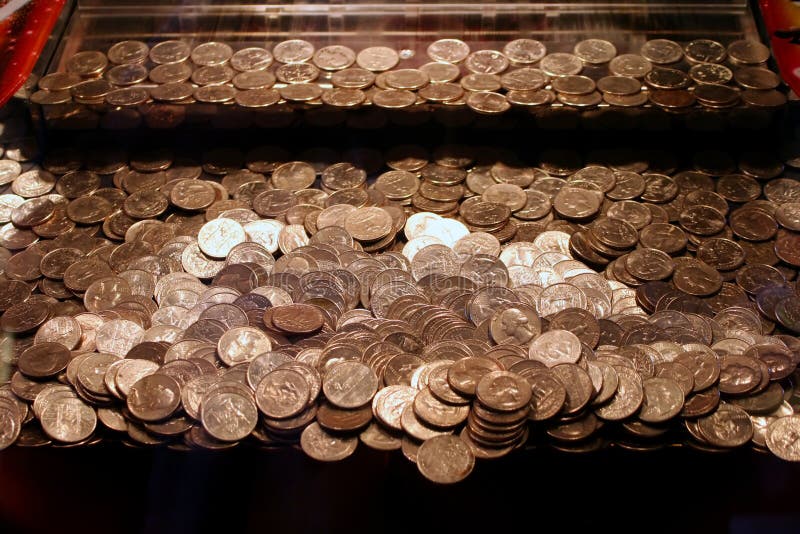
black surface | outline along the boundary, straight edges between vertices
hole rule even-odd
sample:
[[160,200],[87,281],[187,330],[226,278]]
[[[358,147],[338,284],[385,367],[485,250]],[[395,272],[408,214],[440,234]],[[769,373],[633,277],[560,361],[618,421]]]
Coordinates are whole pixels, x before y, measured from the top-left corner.
[[448,487],[429,484],[399,452],[380,453],[361,446],[353,457],[336,464],[320,464],[295,450],[267,451],[247,447],[222,452],[186,452],[132,449],[114,444],[85,449],[9,449],[0,454],[0,532],[299,532],[410,532],[415,531],[558,532],[796,532],[800,530],[797,484],[800,479],[800,467],[751,450],[709,455],[684,448],[641,453],[613,449],[587,454],[573,454],[546,450],[521,451],[499,461],[479,462],[474,473],[463,483]]

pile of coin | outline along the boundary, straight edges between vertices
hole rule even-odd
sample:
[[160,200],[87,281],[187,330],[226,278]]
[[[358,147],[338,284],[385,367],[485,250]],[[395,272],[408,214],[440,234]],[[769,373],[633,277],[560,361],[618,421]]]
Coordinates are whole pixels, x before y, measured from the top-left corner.
[[38,80],[39,90],[31,95],[32,102],[46,106],[87,105],[96,110],[135,107],[148,103],[189,104],[193,103],[234,104],[242,108],[267,108],[281,104],[299,107],[323,105],[346,109],[374,106],[389,109],[419,108],[424,105],[465,106],[480,114],[500,114],[512,108],[530,109],[553,105],[589,109],[600,105],[624,108],[651,106],[676,113],[696,107],[719,109],[744,105],[757,108],[777,108],[787,103],[779,76],[768,68],[769,49],[757,41],[737,40],[725,46],[713,40],[699,39],[681,44],[664,38],[645,41],[639,49],[620,54],[612,42],[592,38],[576,43],[571,51],[549,51],[543,42],[523,38],[504,43],[501,50],[487,49],[472,50],[463,40],[448,38],[430,43],[426,50],[428,62],[420,61],[415,50],[397,50],[384,46],[373,46],[357,51],[339,43],[318,48],[300,38],[279,42],[271,49],[246,43],[205,42],[193,45],[176,39],[149,44],[132,40],[117,42],[106,51],[84,50],[62,61],[65,70],[51,73]]
[[478,459],[498,458],[522,447],[548,446],[567,451],[587,451],[610,445],[639,450],[682,444],[712,452],[746,445],[800,461],[797,368],[800,361],[800,298],[795,281],[800,261],[800,159],[762,152],[740,153],[737,158],[716,150],[697,151],[686,159],[664,152],[597,151],[584,156],[569,150],[544,150],[533,163],[499,148],[445,145],[429,151],[420,146],[396,146],[384,151],[315,149],[296,155],[276,147],[216,148],[202,154],[175,154],[169,149],[58,148],[36,162],[22,145],[8,148],[1,163],[0,226],[0,304],[5,383],[0,388],[0,446],[87,445],[107,439],[134,445],[221,449],[244,443],[275,447],[297,444],[312,458],[329,462],[349,457],[359,444],[385,451],[400,449],[432,482],[451,483],[467,477]]

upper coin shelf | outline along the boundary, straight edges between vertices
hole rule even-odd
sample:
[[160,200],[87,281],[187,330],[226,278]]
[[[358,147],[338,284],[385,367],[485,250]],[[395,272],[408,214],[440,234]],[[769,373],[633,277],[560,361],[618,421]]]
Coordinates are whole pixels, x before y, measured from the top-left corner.
[[[692,40],[709,39],[726,47],[740,40],[760,42],[755,21],[746,1],[664,2],[631,1],[625,2],[533,3],[302,3],[276,4],[248,2],[179,3],[175,0],[132,3],[91,0],[79,2],[71,12],[67,28],[52,57],[38,72],[49,76],[38,86],[31,84],[31,102],[48,129],[109,129],[198,127],[283,127],[301,122],[313,126],[345,125],[357,128],[380,128],[391,124],[416,125],[434,121],[446,126],[531,124],[545,128],[571,128],[600,117],[609,125],[647,122],[666,129],[676,122],[699,128],[724,128],[732,122],[766,127],[786,101],[786,90],[781,83],[776,90],[743,86],[738,71],[755,63],[769,69],[769,62],[743,62],[724,51],[713,81],[726,88],[713,87],[694,94],[700,82],[690,71],[697,59],[680,54],[674,62],[649,61],[630,72],[620,71],[620,59],[595,63],[585,57],[568,74],[586,77],[554,85],[553,81],[567,71],[552,70],[551,54],[574,54],[560,58],[574,62],[577,44],[593,38],[613,45],[613,58],[642,56],[644,43],[667,39],[685,48]],[[191,54],[200,44],[223,43],[230,56],[243,49],[254,48],[265,59],[256,74],[247,73],[231,59],[205,64]],[[431,53],[430,44],[445,38],[462,40],[470,52],[453,66],[429,65],[446,59]],[[164,67],[147,52],[163,41],[182,41],[191,55],[182,63]],[[310,43],[312,53],[297,60],[301,65],[286,66],[275,53],[275,45],[294,38]],[[508,55],[508,45],[521,38],[541,42],[544,61],[522,62]],[[359,59],[359,52],[376,47],[390,49],[398,60],[390,70],[372,69]],[[76,53],[99,51],[102,68],[63,80],[51,75],[74,72]],[[641,82],[640,90],[623,95],[596,86],[603,77],[622,74]],[[682,72],[664,72],[687,79],[673,87],[681,92],[669,94],[644,76],[649,70],[666,68]],[[124,40],[146,44],[138,61],[120,65],[109,50]],[[339,58],[325,58],[323,52],[343,55]],[[479,50],[485,57],[472,59]]]

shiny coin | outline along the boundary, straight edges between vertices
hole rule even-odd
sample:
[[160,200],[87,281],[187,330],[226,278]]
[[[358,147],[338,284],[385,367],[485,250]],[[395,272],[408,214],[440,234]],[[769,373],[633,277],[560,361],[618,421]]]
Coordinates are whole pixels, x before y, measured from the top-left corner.
[[533,64],[542,59],[546,53],[546,48],[544,44],[539,41],[532,39],[523,39],[510,40],[503,48],[503,53],[513,64],[524,65]]
[[316,460],[325,462],[340,461],[353,454],[358,444],[358,437],[339,437],[324,430],[318,423],[314,422],[305,428],[301,434],[300,445],[305,453]]
[[576,75],[580,73],[583,68],[583,64],[581,60],[578,56],[572,54],[560,53],[551,53],[541,59],[540,64],[540,68],[547,74],[551,76],[555,76]]
[[586,63],[591,64],[603,64],[609,62],[616,56],[617,52],[616,48],[611,42],[599,39],[587,39],[576,44],[573,51],[576,56]]
[[208,222],[201,228],[198,234],[198,243],[202,251],[212,257],[223,258],[229,253],[232,248],[246,240],[246,233],[242,226],[237,222],[233,220],[225,218],[220,218]]
[[417,454],[417,465],[420,471],[425,477],[433,482],[441,484],[449,484],[458,482],[470,474],[474,466],[475,458],[467,445],[457,436],[446,435],[434,437],[426,441],[421,445]]
[[481,378],[476,387],[477,399],[489,409],[506,412],[515,411],[527,406],[531,400],[531,389],[527,381],[518,375],[507,371],[496,371],[486,374]]
[[378,379],[374,372],[367,366],[358,362],[343,362],[332,367],[325,376],[323,380],[323,391],[327,399],[336,406],[343,408],[356,408],[369,403],[376,392],[378,387]]
[[456,39],[441,39],[430,44],[427,49],[427,53],[430,58],[435,61],[439,61],[449,63],[458,63],[466,59],[470,51],[469,47],[463,41]]
[[395,67],[398,63],[400,58],[397,52],[393,48],[379,46],[362,49],[356,56],[356,62],[360,67],[373,72],[381,72],[389,70]]

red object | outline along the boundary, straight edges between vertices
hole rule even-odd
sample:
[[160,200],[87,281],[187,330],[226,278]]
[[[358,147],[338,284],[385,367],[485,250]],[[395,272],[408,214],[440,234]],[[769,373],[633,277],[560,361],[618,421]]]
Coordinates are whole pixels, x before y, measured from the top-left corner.
[[763,18],[768,32],[773,53],[779,68],[782,77],[795,93],[800,94],[800,2],[794,2],[790,0],[760,0],[759,2]]
[[4,105],[20,88],[28,78],[40,55],[67,0],[33,0],[0,23],[0,106]]

